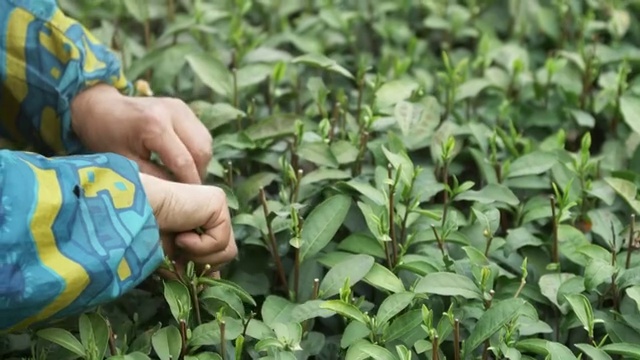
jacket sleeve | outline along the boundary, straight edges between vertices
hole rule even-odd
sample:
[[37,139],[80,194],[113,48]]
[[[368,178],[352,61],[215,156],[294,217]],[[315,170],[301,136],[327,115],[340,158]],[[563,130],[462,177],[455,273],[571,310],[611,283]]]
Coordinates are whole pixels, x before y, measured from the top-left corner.
[[107,83],[128,94],[132,93],[132,86],[125,77],[119,59],[78,22],[66,16],[57,5],[55,0],[1,0],[0,5],[0,108],[0,136],[10,140],[19,148],[31,146],[40,153],[56,155],[73,154],[83,151],[82,145],[71,130],[70,101],[81,91],[87,87],[99,83]]
[[162,263],[164,257],[156,221],[140,182],[137,164],[123,157],[112,153],[48,158],[35,153],[0,150],[0,280],[0,332],[20,330],[32,324],[78,314],[115,299],[134,287],[147,277]]

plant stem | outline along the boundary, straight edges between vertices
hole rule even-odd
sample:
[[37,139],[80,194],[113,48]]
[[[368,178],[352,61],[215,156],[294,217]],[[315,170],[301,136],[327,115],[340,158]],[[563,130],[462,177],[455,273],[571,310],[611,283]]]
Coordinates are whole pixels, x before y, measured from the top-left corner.
[[219,323],[221,340],[220,341],[220,350],[222,359],[225,360],[226,358],[226,345],[225,334],[226,324],[224,320],[221,320]]
[[294,298],[296,302],[298,302],[299,292],[299,288],[300,266],[300,250],[298,247],[294,247]]
[[438,233],[435,226],[433,225],[431,225],[432,230],[436,239],[438,246],[442,254],[443,258],[446,256],[445,248],[444,243],[442,239]]
[[330,124],[330,128],[328,136],[330,142],[332,142],[334,138],[336,129],[336,127],[338,124],[340,118],[340,114],[341,106],[339,102],[340,101],[335,101],[334,106],[332,111],[332,115]]
[[443,197],[443,206],[442,227],[446,224],[449,202],[448,178],[448,161],[446,161],[443,166],[442,171],[442,181],[445,186]]
[[191,295],[196,316],[197,325],[201,325],[202,322],[201,317],[199,302],[197,290],[195,281],[192,281],[190,284],[191,291]]
[[550,196],[550,202],[552,214],[553,235],[552,248],[552,261],[557,264],[559,264],[558,241],[558,220],[556,212],[556,200],[554,196]]
[[[398,260],[398,250],[397,241],[395,233],[395,206],[394,208],[395,200],[394,196],[395,190],[395,182],[389,185],[389,235],[391,239],[392,253],[392,266],[395,266]],[[392,169],[391,163],[388,166],[388,178],[393,182]]]
[[243,328],[242,336],[246,336],[246,331],[247,333],[248,326],[250,322],[253,318],[255,315],[254,311],[250,312],[248,319],[247,318],[245,323],[244,321]]
[[521,280],[519,287],[514,295],[514,298],[517,298],[520,294],[526,284],[526,279],[525,281],[524,276]]
[[175,18],[175,0],[168,0],[167,6],[168,10],[167,9],[169,23],[170,22],[173,22]]
[[390,248],[390,242],[388,241],[384,241],[384,248],[387,265],[387,266],[389,269],[393,269],[392,252],[392,251]]
[[460,360],[460,323],[459,319],[456,318],[454,321],[454,360]]
[[[484,342],[484,347],[483,351],[482,360],[487,360],[489,355],[489,351],[490,343],[488,339]],[[485,302],[485,311],[489,310],[492,304],[492,301],[495,294],[495,290],[490,290],[489,294],[490,298]]]
[[437,335],[434,335],[433,339],[432,340],[432,359],[434,360],[438,360],[439,358],[438,352],[439,344],[438,339],[439,339]]
[[630,268],[632,251],[634,250],[635,244],[634,238],[635,230],[635,214],[631,215],[630,223],[630,227],[627,248],[627,256],[626,261],[625,268],[628,269]]
[[106,320],[107,327],[108,331],[108,342],[109,350],[112,356],[118,356],[117,351],[115,335],[109,320]]
[[298,200],[300,187],[300,182],[302,178],[304,172],[303,169],[299,169],[298,168],[296,176],[297,175],[296,183],[294,187],[290,201],[295,204]]
[[489,252],[491,244],[493,239],[493,235],[488,231],[489,233],[489,237],[488,235],[487,240],[484,254],[488,259],[489,255]]
[[180,359],[183,359],[187,352],[187,326],[185,321],[184,320],[180,320],[180,326],[181,342],[181,346]]
[[272,256],[274,260],[281,284],[286,289],[288,289],[287,279],[286,278],[284,269],[279,255],[275,237],[270,221],[268,219],[269,211],[267,203],[265,191],[262,187],[260,190],[260,197],[263,209],[263,211],[268,232],[268,238],[271,249]]
[[356,122],[359,124],[361,132],[364,128],[364,125],[361,120],[362,107],[364,91],[364,79],[362,78],[358,80],[358,94],[357,101],[356,118]]
[[314,281],[313,287],[312,296],[311,300],[316,300],[318,296],[319,292],[319,284],[320,282],[318,278],[315,278]]
[[367,131],[362,131],[360,137],[360,142],[358,155],[353,169],[353,175],[354,177],[360,175],[360,174],[362,170],[362,164],[366,151],[366,147],[368,140],[369,135]]

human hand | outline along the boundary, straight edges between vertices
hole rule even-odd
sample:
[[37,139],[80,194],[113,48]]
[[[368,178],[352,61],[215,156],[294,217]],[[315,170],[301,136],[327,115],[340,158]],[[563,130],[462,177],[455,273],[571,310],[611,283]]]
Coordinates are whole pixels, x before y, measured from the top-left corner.
[[[225,194],[223,190],[214,186],[176,183],[145,174],[140,174],[141,180],[150,205],[156,218],[162,237],[165,254],[171,258],[177,248],[187,261],[192,261],[199,265],[209,264],[214,268],[231,260],[238,254]],[[192,229],[201,228],[203,233],[199,234]],[[170,234],[176,234],[174,239],[166,237]]]
[[113,87],[103,84],[98,84],[84,91],[74,98],[71,105],[72,128],[86,148],[95,152],[115,152],[137,162],[141,171],[168,180],[167,172],[150,161],[151,153],[157,153],[163,163],[179,182],[197,184],[201,183],[212,155],[212,138],[208,130],[185,103],[175,98],[147,97],[131,97],[123,95]]

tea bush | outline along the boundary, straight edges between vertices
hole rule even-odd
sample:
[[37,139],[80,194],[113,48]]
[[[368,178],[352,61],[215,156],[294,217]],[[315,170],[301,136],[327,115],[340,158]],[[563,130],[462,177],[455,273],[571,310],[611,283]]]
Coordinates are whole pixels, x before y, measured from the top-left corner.
[[118,50],[130,79],[146,79],[151,87],[139,93],[177,96],[189,103],[214,136],[214,158],[209,167],[208,182],[224,187],[228,195],[239,249],[238,259],[223,269],[221,281],[203,276],[190,265],[179,280],[163,281],[154,277],[122,299],[76,318],[2,338],[4,358],[57,359],[328,359],[634,359],[640,359],[640,266],[638,225],[640,170],[640,1],[628,0],[116,0],[59,0],[66,13],[82,21],[100,40]]

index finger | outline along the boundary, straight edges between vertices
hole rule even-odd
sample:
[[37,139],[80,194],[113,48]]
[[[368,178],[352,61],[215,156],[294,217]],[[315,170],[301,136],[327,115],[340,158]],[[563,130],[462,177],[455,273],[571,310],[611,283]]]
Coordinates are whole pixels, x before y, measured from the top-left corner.
[[201,179],[197,168],[193,158],[188,150],[176,133],[171,128],[162,132],[162,134],[149,140],[146,146],[152,151],[156,152],[159,156],[162,162],[173,174],[179,182],[197,184],[201,184]]
[[173,112],[172,119],[173,127],[177,135],[181,140],[189,152],[202,179],[206,176],[207,168],[212,157],[212,144],[213,140],[209,131],[206,127],[196,116],[189,106],[180,100],[175,100],[179,103],[172,107]]

